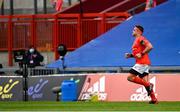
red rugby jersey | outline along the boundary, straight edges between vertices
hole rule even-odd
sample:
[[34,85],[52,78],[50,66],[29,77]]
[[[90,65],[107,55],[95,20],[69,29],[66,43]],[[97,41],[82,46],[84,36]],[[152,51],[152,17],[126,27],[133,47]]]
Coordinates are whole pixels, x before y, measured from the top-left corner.
[[[142,56],[141,58],[137,58],[135,55],[139,53],[142,53],[143,51],[150,42],[144,37],[142,36],[140,37],[136,37],[132,46],[132,53],[135,58],[136,62],[136,64],[143,64],[150,65],[151,63],[149,57],[147,53]],[[144,44],[142,45],[141,43],[143,40]]]

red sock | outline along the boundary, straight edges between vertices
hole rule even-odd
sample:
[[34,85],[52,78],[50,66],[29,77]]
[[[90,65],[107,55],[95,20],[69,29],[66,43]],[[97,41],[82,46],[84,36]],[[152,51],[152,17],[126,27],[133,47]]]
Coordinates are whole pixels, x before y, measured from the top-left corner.
[[134,82],[138,84],[144,85],[146,87],[150,85],[150,83],[145,81],[142,79],[138,77],[134,77],[132,80],[132,82]]
[[152,101],[155,101],[156,100],[155,93],[153,91],[150,95]]

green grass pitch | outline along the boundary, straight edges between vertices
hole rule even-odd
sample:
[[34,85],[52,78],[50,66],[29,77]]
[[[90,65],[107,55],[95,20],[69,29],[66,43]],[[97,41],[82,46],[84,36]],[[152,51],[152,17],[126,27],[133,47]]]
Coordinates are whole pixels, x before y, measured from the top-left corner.
[[175,111],[180,111],[180,101],[178,102],[159,102],[159,104],[149,104],[146,102],[60,102],[40,101],[29,101],[25,102],[21,101],[8,101],[10,102],[5,101],[1,101],[0,104],[0,111],[23,111],[61,111],[65,112],[70,111],[74,112],[81,111],[87,112],[94,111],[104,112],[105,111],[111,112],[114,111],[118,112],[119,111],[148,111],[152,112],[157,111],[163,111],[161,112],[168,111],[170,112]]

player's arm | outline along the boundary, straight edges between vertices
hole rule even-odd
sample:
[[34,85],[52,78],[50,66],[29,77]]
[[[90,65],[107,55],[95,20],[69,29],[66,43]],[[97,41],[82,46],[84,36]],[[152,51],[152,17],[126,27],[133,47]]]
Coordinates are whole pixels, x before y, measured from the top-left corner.
[[148,41],[146,40],[142,40],[141,39],[140,44],[146,47],[145,48],[141,53],[136,54],[137,59],[138,58],[141,58],[144,54],[149,53],[153,48],[152,44]]
[[142,39],[141,44],[145,46],[145,48],[142,52],[141,55],[143,55],[150,52],[153,48],[152,44],[146,40],[147,41],[143,40]]

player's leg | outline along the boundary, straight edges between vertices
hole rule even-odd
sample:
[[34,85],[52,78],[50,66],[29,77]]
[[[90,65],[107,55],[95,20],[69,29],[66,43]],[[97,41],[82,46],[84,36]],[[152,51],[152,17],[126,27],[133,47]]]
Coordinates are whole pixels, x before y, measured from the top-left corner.
[[[144,72],[144,73],[139,75],[139,77],[146,81],[147,82],[149,82],[149,75],[148,71],[150,70],[146,70],[146,72]],[[150,86],[145,87],[146,90],[148,94],[149,97],[150,95],[153,90],[153,85],[154,84],[150,83]]]
[[[142,73],[138,76],[147,82],[149,82],[149,72],[150,66],[148,65],[144,65],[142,71]],[[149,86],[145,86],[146,90],[148,94],[148,97],[150,95],[153,89],[153,84],[149,83],[151,84]]]
[[130,69],[129,74],[127,78],[128,81],[143,85],[146,87],[150,86],[150,83],[145,80],[141,79],[143,78],[138,77],[136,77],[144,72],[144,67],[142,65],[136,64],[131,68],[131,71]]
[[[157,104],[158,102],[156,96],[155,98],[155,94],[153,90],[153,83],[152,85],[151,82],[149,87],[145,87],[148,94],[148,96],[152,97],[151,98],[151,101],[148,103],[153,104]],[[148,82],[149,80],[149,73],[144,72],[143,75],[140,76],[142,79]]]
[[133,82],[134,78],[138,76],[137,75],[133,73],[129,73],[128,77],[127,78],[128,81]]

